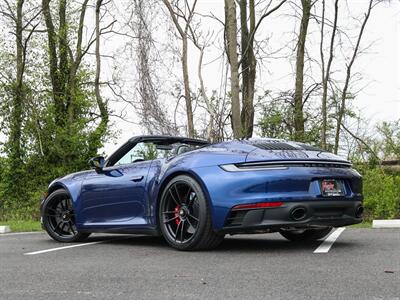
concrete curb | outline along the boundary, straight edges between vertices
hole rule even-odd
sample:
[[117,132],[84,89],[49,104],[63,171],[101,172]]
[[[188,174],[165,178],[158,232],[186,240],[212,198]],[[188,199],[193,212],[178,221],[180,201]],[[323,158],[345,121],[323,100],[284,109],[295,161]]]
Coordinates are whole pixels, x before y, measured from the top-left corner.
[[4,226],[0,226],[0,234],[3,234],[11,232],[10,227],[11,226],[6,225]]
[[372,227],[373,228],[400,228],[400,219],[395,219],[391,220],[373,220]]

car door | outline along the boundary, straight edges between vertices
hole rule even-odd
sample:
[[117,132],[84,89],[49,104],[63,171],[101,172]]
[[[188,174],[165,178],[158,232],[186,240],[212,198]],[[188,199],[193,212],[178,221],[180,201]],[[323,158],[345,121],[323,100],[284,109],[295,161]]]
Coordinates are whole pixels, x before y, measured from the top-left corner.
[[129,151],[113,166],[106,167],[100,172],[93,171],[85,179],[82,185],[81,199],[80,203],[81,207],[81,219],[85,225],[100,225],[104,226],[123,225],[136,225],[145,224],[145,218],[147,201],[146,194],[146,181],[150,166],[152,161],[140,157],[138,158],[134,148]]

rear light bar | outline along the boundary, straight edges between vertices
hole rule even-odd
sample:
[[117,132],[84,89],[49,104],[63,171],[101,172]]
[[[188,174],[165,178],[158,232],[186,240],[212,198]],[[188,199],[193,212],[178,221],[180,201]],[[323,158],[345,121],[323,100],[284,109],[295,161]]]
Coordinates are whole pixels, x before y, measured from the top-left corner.
[[242,172],[246,171],[263,170],[284,170],[288,169],[288,166],[276,165],[245,165],[243,164],[239,166],[234,164],[228,164],[224,165],[220,165],[220,166],[224,171],[231,172]]
[[243,204],[237,205],[232,208],[233,211],[240,210],[258,209],[267,208],[279,207],[283,205],[285,203],[283,202],[265,202],[261,203],[245,204]]
[[336,168],[349,168],[352,166],[351,163],[344,161],[315,160],[314,160],[292,160],[288,161],[280,161],[250,162],[234,164],[230,164],[220,165],[222,169],[228,172],[243,172],[247,171],[268,170],[285,170],[291,167],[313,167]]

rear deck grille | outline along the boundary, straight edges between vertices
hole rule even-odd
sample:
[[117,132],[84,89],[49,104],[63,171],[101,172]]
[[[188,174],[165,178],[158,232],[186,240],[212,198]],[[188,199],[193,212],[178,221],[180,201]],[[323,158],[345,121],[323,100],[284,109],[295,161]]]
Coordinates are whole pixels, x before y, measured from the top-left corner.
[[267,143],[263,143],[259,142],[260,143],[254,143],[253,145],[261,149],[266,150],[299,150],[299,149],[286,143],[280,142]]

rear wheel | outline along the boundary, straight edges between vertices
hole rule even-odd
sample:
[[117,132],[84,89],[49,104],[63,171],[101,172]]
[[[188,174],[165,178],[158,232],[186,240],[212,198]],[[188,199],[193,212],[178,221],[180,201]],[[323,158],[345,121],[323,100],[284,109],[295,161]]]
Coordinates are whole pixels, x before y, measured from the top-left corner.
[[171,246],[179,250],[198,250],[215,248],[222,242],[224,235],[216,233],[212,227],[210,211],[208,204],[200,185],[191,177],[184,175],[180,175],[171,180],[165,188],[162,194],[159,206],[159,220],[160,228],[165,239]]
[[329,234],[332,229],[332,227],[325,227],[327,228],[315,229],[307,229],[287,230],[283,230],[283,229],[279,231],[282,236],[291,241],[297,242],[302,241],[314,241],[323,238],[327,235]]
[[68,193],[63,189],[55,191],[48,196],[43,206],[42,211],[43,225],[48,234],[55,240],[61,242],[76,242],[85,240],[91,233],[83,233],[78,231],[76,227],[76,221],[71,199]]

